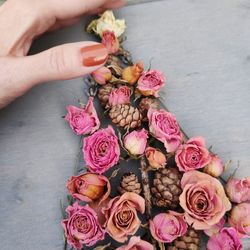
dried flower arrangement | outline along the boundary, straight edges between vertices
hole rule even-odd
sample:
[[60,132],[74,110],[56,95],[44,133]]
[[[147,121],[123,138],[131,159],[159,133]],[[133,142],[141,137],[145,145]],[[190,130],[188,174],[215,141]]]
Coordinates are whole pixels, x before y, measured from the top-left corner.
[[[62,221],[66,242],[75,249],[82,249],[86,246],[91,249],[148,250],[156,249],[181,250],[187,249],[194,250],[200,249],[200,239],[202,233],[210,237],[207,243],[206,250],[242,250],[241,238],[250,237],[250,177],[240,180],[232,176],[228,181],[223,183],[220,178],[225,168],[219,157],[206,148],[204,137],[198,137],[188,138],[181,129],[174,115],[164,108],[159,99],[159,92],[164,85],[166,79],[163,73],[158,70],[145,70],[142,62],[133,63],[130,53],[121,47],[122,37],[125,30],[125,21],[116,19],[111,11],[106,11],[97,19],[92,21],[86,30],[96,34],[109,51],[109,57],[105,66],[94,72],[88,79],[90,97],[87,104],[79,107],[68,106],[65,119],[76,134],[84,136],[82,150],[87,170],[80,170],[77,176],[72,176],[67,183],[67,187],[69,194],[69,205],[66,209],[67,214]],[[137,171],[124,173],[118,186],[111,185],[111,180],[116,178],[121,167],[116,166],[123,161],[128,165],[132,161],[138,161],[141,175]],[[94,105],[94,97],[98,100],[113,126],[109,125],[103,128]],[[107,244],[103,246],[103,239],[110,237]],[[113,245],[111,238],[118,244]],[[116,195],[111,197],[111,192]]]

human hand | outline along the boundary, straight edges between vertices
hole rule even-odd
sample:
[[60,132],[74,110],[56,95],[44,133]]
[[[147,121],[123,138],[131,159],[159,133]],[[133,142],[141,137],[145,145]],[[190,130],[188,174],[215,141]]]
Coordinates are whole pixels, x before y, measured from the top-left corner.
[[81,42],[61,45],[50,49],[35,55],[27,56],[29,50],[34,39],[47,31],[52,31],[59,28],[70,25],[77,21],[84,14],[92,14],[104,11],[106,9],[118,8],[124,5],[125,0],[26,0],[9,0],[0,7],[0,76],[0,108],[4,107],[16,98],[22,95],[34,86],[43,82],[55,80],[69,79],[82,76],[90,73],[103,65],[107,58],[107,50],[103,45],[93,42]]

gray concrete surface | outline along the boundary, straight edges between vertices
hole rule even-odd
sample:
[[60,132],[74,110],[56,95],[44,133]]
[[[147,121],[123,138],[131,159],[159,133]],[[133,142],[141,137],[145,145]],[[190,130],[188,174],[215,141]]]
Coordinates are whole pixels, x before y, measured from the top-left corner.
[[[233,164],[227,175],[231,173],[240,161],[240,167],[236,175],[241,176],[250,175],[250,158],[249,154],[250,142],[250,35],[249,31],[250,21],[250,0],[209,0],[166,0],[129,6],[117,12],[118,16],[126,18],[128,25],[126,47],[130,49],[135,59],[143,60],[147,66],[152,58],[152,68],[162,69],[167,76],[167,82],[163,95],[164,102],[171,111],[175,113],[181,125],[190,136],[199,135],[206,137],[208,145],[226,161],[232,158]],[[78,98],[84,99],[84,88],[82,79],[45,84],[34,89],[0,112],[0,232],[1,250],[61,250],[63,245],[62,231],[60,227],[60,213],[59,200],[66,195],[65,181],[72,173],[78,150],[78,137],[73,135],[61,116],[65,114],[65,107],[69,104],[77,103]],[[55,45],[70,42],[92,39],[93,37],[83,33],[83,28],[87,22],[86,18],[82,23],[55,33],[44,36],[35,43],[32,54]],[[250,249],[249,243],[245,242],[244,250]]]

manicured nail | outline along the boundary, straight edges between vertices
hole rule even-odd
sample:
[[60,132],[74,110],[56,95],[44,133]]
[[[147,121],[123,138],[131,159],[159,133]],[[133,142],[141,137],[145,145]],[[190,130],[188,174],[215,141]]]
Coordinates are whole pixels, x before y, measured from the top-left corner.
[[108,54],[107,50],[105,46],[101,44],[94,44],[96,45],[86,46],[82,48],[81,47],[82,61],[83,65],[87,67],[96,66],[97,66],[104,63],[106,60],[108,56]]

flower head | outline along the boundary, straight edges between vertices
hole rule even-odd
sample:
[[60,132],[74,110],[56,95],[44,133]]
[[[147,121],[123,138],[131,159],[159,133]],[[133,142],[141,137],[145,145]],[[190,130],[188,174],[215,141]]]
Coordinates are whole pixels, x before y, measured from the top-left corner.
[[103,66],[103,67],[100,68],[96,70],[91,74],[94,79],[98,84],[103,85],[105,84],[111,79],[112,75],[110,69],[107,69],[109,68]]
[[107,30],[102,33],[102,43],[107,49],[109,54],[115,54],[119,49],[120,45],[118,40],[113,31],[112,31]]
[[204,167],[203,172],[204,172],[214,177],[218,177],[223,173],[224,169],[224,168],[223,164],[221,160],[217,155],[211,154],[209,155],[211,155],[211,159],[209,163],[209,164]]
[[134,64],[134,65],[126,67],[123,71],[122,74],[122,79],[129,83],[131,85],[135,84],[143,72],[144,68],[144,67],[143,63],[139,62],[138,62]]
[[154,246],[149,243],[145,241],[140,239],[140,237],[132,236],[134,237],[131,237],[127,245],[122,246],[117,248],[116,250],[154,250]]
[[127,86],[122,86],[118,88],[112,90],[109,96],[109,106],[112,106],[110,107],[120,104],[128,104],[130,103],[131,91]]
[[147,147],[145,151],[145,155],[148,161],[150,166],[153,168],[157,169],[164,168],[167,160],[165,155],[159,150],[155,148],[151,147]]

